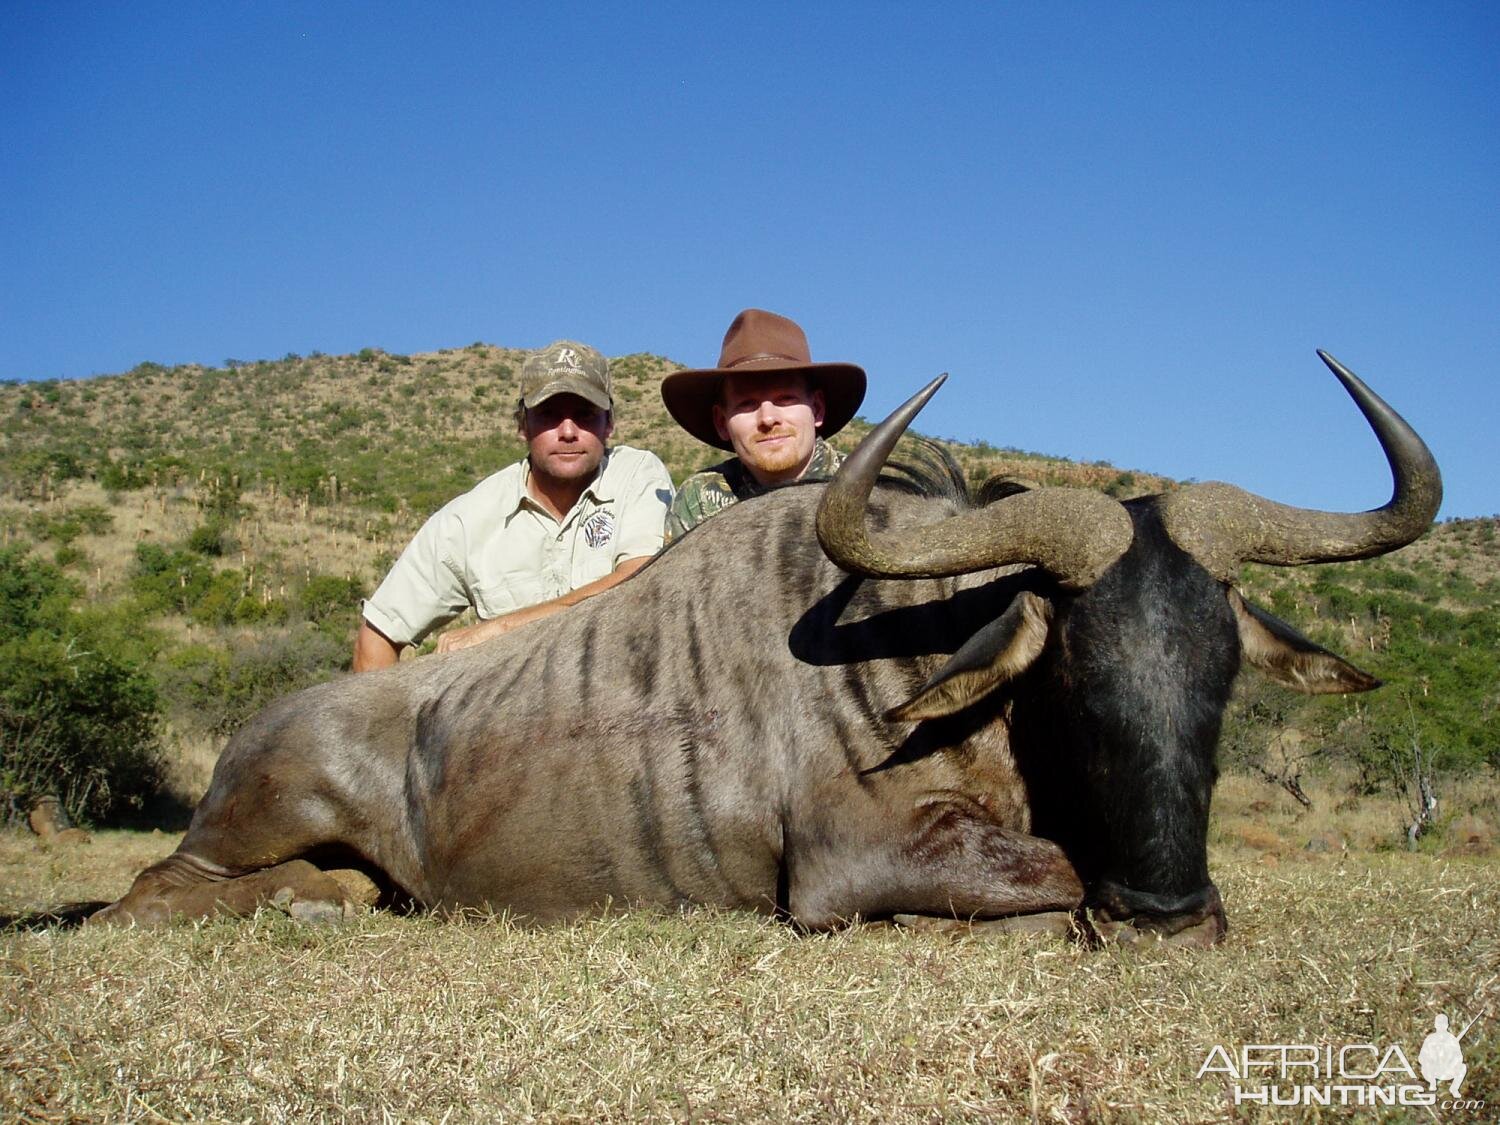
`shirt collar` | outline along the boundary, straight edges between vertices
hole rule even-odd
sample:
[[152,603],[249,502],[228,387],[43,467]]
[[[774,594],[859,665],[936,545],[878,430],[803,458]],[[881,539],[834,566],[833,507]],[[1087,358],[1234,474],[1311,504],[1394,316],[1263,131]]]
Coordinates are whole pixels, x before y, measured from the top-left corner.
[[[562,523],[566,524],[572,513],[580,508],[585,498],[590,499],[595,506],[606,504],[612,499],[612,490],[605,488],[604,479],[611,456],[611,450],[606,449],[594,476],[580,495],[579,499],[569,513],[564,513]],[[515,514],[525,507],[529,507],[551,518],[551,513],[532,496],[529,490],[529,483],[532,472],[528,456],[522,460],[518,491],[515,501],[506,513],[507,518]]]
[[823,438],[819,437],[815,441],[814,449],[807,468],[800,479],[806,480],[831,477],[837,469],[837,454]]
[[[723,472],[737,498],[744,499],[763,494],[769,488],[761,483],[736,456],[726,463]],[[817,437],[807,467],[797,480],[801,481],[825,479],[832,476],[837,466],[837,454],[823,438]]]

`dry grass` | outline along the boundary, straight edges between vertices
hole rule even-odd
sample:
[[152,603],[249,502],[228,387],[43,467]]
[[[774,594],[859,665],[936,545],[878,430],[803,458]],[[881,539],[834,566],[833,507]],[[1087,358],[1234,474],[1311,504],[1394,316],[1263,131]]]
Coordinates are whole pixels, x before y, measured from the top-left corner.
[[[1500,1104],[1500,885],[1495,858],[1305,850],[1278,810],[1244,811],[1271,790],[1230,782],[1215,830],[1214,868],[1232,914],[1228,943],[1206,955],[1147,946],[1089,951],[1046,938],[1015,935],[958,938],[877,927],[802,938],[778,924],[737,913],[621,914],[539,931],[498,919],[468,921],[372,914],[335,929],[305,929],[278,914],[143,933],[44,929],[3,936],[0,1114],[30,1119],[686,1120],[915,1121],[961,1119],[1182,1121],[1235,1120],[1222,1079],[1195,1076],[1212,1044],[1377,1042],[1400,1044],[1412,1060],[1439,1009],[1464,1020],[1490,1006],[1465,1042],[1468,1095]],[[69,899],[115,897],[138,867],[172,849],[175,836],[101,832],[91,845],[46,850],[30,836],[0,836],[0,909],[20,914]],[[1270,852],[1244,838],[1251,827],[1278,843]]]
[[[246,491],[242,497],[251,514],[233,521],[228,528],[236,548],[212,563],[219,569],[234,567],[245,573],[256,588],[266,587],[272,596],[285,597],[287,578],[304,580],[313,573],[347,575],[372,583],[384,575],[375,572],[374,560],[400,553],[422,520],[411,513],[377,516],[364,508],[339,504],[310,509],[304,502],[264,489]],[[59,514],[83,505],[95,505],[109,511],[113,525],[103,534],[82,534],[73,543],[87,555],[88,563],[74,571],[89,597],[116,597],[126,592],[138,542],[154,542],[169,548],[184,542],[192,531],[206,521],[201,507],[187,488],[142,490],[113,497],[93,481],[68,481],[57,487],[48,500],[21,501],[0,496],[0,524],[19,528],[30,513]],[[45,546],[40,553],[47,557],[53,552]]]
[[[1304,786],[1315,807],[1306,810],[1283,790],[1245,775],[1225,774],[1216,787],[1210,841],[1219,848],[1245,850],[1281,858],[1332,853],[1386,851],[1404,847],[1409,811],[1397,794],[1385,793],[1362,796],[1354,794],[1353,772],[1338,771],[1308,780]],[[1442,853],[1500,856],[1500,785],[1492,771],[1478,770],[1463,778],[1440,778],[1437,783],[1439,832],[1424,842],[1424,849]],[[1471,827],[1477,838],[1467,838]]]

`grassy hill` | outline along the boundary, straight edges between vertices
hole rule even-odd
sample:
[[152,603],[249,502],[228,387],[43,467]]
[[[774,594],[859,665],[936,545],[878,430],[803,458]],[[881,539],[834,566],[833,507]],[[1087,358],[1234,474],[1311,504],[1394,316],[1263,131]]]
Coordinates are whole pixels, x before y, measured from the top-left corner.
[[[180,488],[204,477],[235,478],[246,492],[274,487],[280,494],[325,503],[337,476],[337,500],[387,514],[410,509],[424,514],[463,487],[522,453],[509,419],[516,400],[516,373],[526,353],[477,343],[461,349],[403,357],[368,348],[356,355],[297,357],[212,368],[142,364],[121,376],[0,386],[0,412],[9,448],[0,464],[0,488],[24,499],[46,498],[59,482],[86,477],[114,490]],[[613,360],[618,407],[616,441],[657,451],[677,479],[724,455],[683,433],[666,413],[657,391],[662,375],[681,366],[657,356],[638,354]],[[1008,450],[948,443],[974,479],[1004,471],[1052,482],[1104,487],[1121,496],[1161,488],[1165,479]],[[850,448],[868,427],[858,419],[839,440]]]
[[[149,674],[137,687],[153,695],[176,788],[195,798],[226,733],[265,699],[345,668],[361,596],[370,591],[427,513],[524,452],[511,423],[522,351],[478,343],[409,357],[370,349],[349,356],[295,356],[219,367],[139,365],[124,375],[0,386],[0,549],[12,573],[13,604],[68,605],[23,625],[58,641],[48,679],[12,681],[3,716],[10,755],[35,721],[24,700],[78,672],[75,655],[83,642]],[[1388,682],[1384,691],[1356,699],[1306,699],[1249,683],[1225,737],[1229,762],[1278,776],[1336,761],[1353,770],[1357,787],[1395,789],[1415,743],[1438,771],[1468,772],[1500,765],[1494,729],[1500,644],[1500,552],[1493,519],[1441,524],[1420,542],[1377,562],[1286,571],[1247,567],[1242,583],[1253,597]],[[679,479],[723,455],[680,432],[660,404],[658,381],[678,364],[639,353],[614,359],[618,442],[651,448]],[[974,484],[994,474],[1100,489],[1122,498],[1175,486],[1150,473],[990,447],[945,443]],[[97,795],[74,806],[102,817],[119,807]],[[869,427],[861,418],[834,440],[849,449]],[[34,643],[16,659],[36,663]]]

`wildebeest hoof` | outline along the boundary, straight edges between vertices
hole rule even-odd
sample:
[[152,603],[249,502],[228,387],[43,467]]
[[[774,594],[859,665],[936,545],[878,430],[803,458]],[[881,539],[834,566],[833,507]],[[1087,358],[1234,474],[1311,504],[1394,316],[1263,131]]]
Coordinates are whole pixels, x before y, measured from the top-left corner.
[[133,926],[152,927],[165,924],[170,919],[170,913],[164,904],[157,902],[147,902],[132,906],[127,905],[122,901],[107,906],[89,915],[82,924],[87,927],[109,926],[124,928]]
[[287,909],[288,915],[298,922],[311,925],[331,925],[341,923],[347,919],[351,912],[349,908],[343,904],[321,901],[293,901]]
[[1224,939],[1228,929],[1227,917],[1219,890],[1211,883],[1190,894],[1171,898],[1131,889],[1103,881],[1094,888],[1091,907],[1080,912],[1080,923],[1095,941],[1102,943],[1131,944],[1142,941],[1157,941],[1167,945],[1195,948],[1208,948]]
[[269,904],[285,913],[295,921],[310,925],[329,925],[339,923],[352,915],[351,904],[317,899],[297,899],[294,887],[284,886],[275,891],[270,897]]
[[1221,915],[1212,915],[1192,925],[1160,938],[1164,944],[1180,947],[1208,949],[1223,940],[1227,931],[1227,926]]
[[1223,940],[1226,931],[1217,918],[1212,916],[1172,932],[1161,929],[1127,922],[1093,921],[1092,932],[1098,944],[1136,945],[1157,944],[1178,948],[1208,949]]
[[1178,916],[1174,918],[1140,917],[1115,921],[1102,912],[1081,912],[1078,921],[1081,933],[1094,944],[1112,944],[1127,945],[1152,943],[1181,948],[1207,949],[1223,941],[1228,929],[1226,917],[1221,907],[1197,915]]
[[381,889],[368,875],[358,869],[330,869],[326,874],[337,884],[346,902],[346,911],[352,913],[357,907],[374,908],[381,899]]

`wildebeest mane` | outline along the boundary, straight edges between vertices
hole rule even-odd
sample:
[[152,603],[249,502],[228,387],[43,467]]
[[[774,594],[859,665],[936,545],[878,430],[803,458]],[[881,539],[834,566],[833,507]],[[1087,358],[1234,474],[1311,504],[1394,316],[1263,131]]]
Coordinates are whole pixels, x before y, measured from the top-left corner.
[[928,498],[949,500],[961,509],[975,506],[961,468],[946,447],[928,438],[909,434],[902,437],[879,476],[879,483]]

